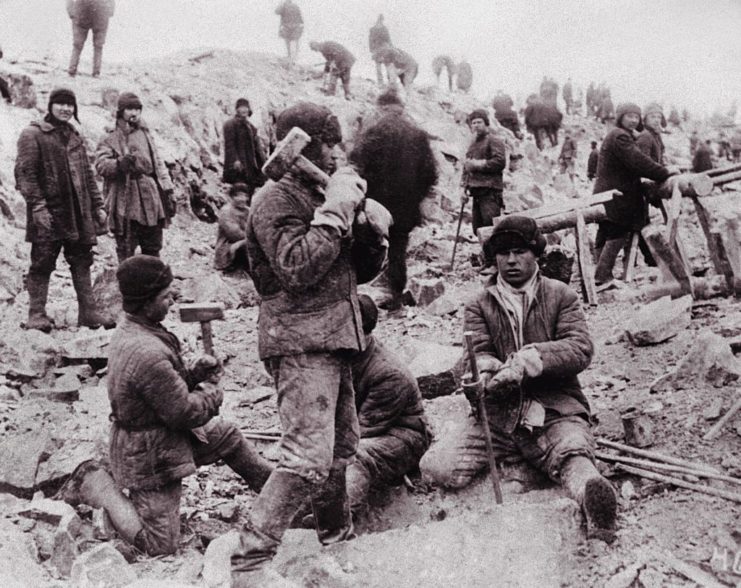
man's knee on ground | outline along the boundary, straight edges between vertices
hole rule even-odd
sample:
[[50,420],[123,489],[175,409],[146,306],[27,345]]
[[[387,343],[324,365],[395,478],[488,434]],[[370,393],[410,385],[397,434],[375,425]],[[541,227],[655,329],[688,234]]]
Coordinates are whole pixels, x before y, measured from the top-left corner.
[[546,451],[544,466],[549,477],[555,481],[560,481],[560,472],[563,465],[568,458],[575,456],[584,456],[592,460],[594,459],[594,438],[588,423],[579,417],[573,417],[549,428],[545,445]]

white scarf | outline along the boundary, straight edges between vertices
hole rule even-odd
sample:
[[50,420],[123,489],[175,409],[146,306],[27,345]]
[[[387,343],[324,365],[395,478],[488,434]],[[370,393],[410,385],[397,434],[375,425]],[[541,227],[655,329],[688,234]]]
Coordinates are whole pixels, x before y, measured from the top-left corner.
[[534,298],[537,279],[539,272],[539,268],[536,264],[536,270],[528,281],[520,287],[516,288],[506,282],[500,273],[496,283],[496,288],[501,298],[512,328],[515,340],[517,350],[521,349],[523,345],[523,328],[527,311]]

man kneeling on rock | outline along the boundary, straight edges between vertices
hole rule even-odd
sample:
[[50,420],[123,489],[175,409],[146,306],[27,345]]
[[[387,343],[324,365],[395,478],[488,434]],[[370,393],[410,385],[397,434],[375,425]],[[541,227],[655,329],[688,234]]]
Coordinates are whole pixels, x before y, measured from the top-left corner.
[[[221,459],[258,492],[270,474],[271,467],[244,438],[234,424],[215,418],[224,397],[218,385],[222,370],[216,359],[207,355],[200,357],[190,370],[184,366],[177,338],[160,324],[173,302],[170,286],[173,276],[170,267],[154,256],[138,255],[121,262],[117,272],[125,316],[114,333],[110,346],[108,372],[108,391],[111,409],[110,459],[113,479],[93,461],[81,463],[61,492],[61,498],[72,504],[85,503],[96,508],[104,508],[114,527],[124,539],[149,555],[170,554],[177,550],[180,532],[179,506],[182,492],[181,479],[197,471],[196,466],[214,463]],[[120,489],[127,489],[129,497],[124,496]]]
[[[544,250],[546,242],[533,219],[511,215],[498,224],[486,245],[495,254],[498,275],[491,277],[483,292],[465,308],[464,329],[472,332],[478,366],[485,389],[488,418],[496,457],[506,461],[522,457],[562,486],[581,505],[590,533],[606,537],[614,526],[616,515],[616,495],[611,485],[594,466],[594,440],[590,427],[590,407],[576,376],[590,364],[594,347],[576,293],[563,283],[540,275],[536,260]],[[449,486],[463,487],[488,465],[481,423],[471,417],[469,430],[449,448],[444,443],[432,448],[423,461],[423,469]],[[475,407],[473,387],[463,387]]]

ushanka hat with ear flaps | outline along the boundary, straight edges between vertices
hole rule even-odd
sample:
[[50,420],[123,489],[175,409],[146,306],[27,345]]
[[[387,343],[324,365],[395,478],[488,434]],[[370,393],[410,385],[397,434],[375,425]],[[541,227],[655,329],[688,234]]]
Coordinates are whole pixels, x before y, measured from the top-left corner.
[[301,102],[282,111],[277,118],[276,129],[277,139],[282,141],[292,128],[299,127],[311,137],[311,143],[304,148],[303,153],[309,160],[315,163],[320,160],[321,150],[321,144],[325,143],[331,147],[341,142],[342,138],[341,128],[338,120],[328,108],[308,102]]
[[71,89],[63,87],[57,87],[51,91],[49,95],[48,110],[51,114],[51,108],[53,104],[63,104],[72,105],[74,109],[73,117],[79,122],[78,113],[78,107],[75,93]]
[[644,118],[653,113],[659,113],[661,116],[661,125],[663,129],[667,126],[667,122],[663,112],[663,108],[659,104],[654,102],[649,104],[645,107],[643,116]]
[[491,236],[484,245],[485,251],[489,254],[503,253],[511,249],[525,248],[531,250],[537,258],[544,252],[546,245],[546,239],[541,233],[534,219],[518,215],[511,215],[505,217],[495,228]]
[[[622,128],[622,119],[624,115],[631,113],[636,114],[640,117],[642,116],[641,108],[637,104],[630,102],[626,102],[618,105],[616,109],[616,125]],[[643,131],[642,119],[636,128],[637,131]]]
[[173,281],[173,275],[170,267],[157,257],[146,255],[136,255],[125,260],[119,265],[116,274],[123,301],[123,309],[127,312],[135,312],[145,303],[155,297]]

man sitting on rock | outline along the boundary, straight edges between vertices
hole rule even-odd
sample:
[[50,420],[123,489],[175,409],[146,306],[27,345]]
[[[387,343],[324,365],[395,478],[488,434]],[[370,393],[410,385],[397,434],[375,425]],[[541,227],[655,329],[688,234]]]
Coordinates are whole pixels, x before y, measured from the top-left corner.
[[[497,460],[524,459],[562,485],[581,507],[590,530],[595,535],[608,536],[615,524],[617,501],[612,487],[594,466],[594,440],[590,427],[590,407],[576,376],[591,363],[593,346],[577,294],[564,283],[541,276],[536,259],[543,252],[546,242],[533,219],[513,214],[504,219],[494,230],[488,242],[489,249],[495,253],[498,275],[491,277],[483,292],[465,308],[464,329],[472,332],[477,361],[486,395],[488,421]],[[451,443],[449,439],[433,446],[423,459],[422,470],[436,482],[456,488],[464,487],[489,464],[480,420],[471,418],[465,434]],[[475,407],[474,386],[463,387]]]
[[249,265],[246,248],[246,231],[249,209],[251,188],[244,183],[237,183],[230,188],[229,195],[232,200],[219,211],[218,234],[215,249],[214,268],[226,272],[231,272],[241,269],[248,271]]
[[[114,527],[125,540],[149,555],[170,554],[177,550],[180,532],[179,508],[182,491],[182,478],[194,473],[197,466],[214,463],[221,459],[256,491],[262,489],[272,468],[244,438],[234,424],[215,418],[224,397],[218,385],[222,370],[216,359],[207,355],[200,357],[190,369],[185,368],[178,339],[161,325],[173,302],[170,286],[173,276],[169,266],[154,256],[137,255],[121,263],[116,273],[126,315],[114,333],[109,349],[108,392],[111,408],[110,461],[114,479],[94,461],[82,462],[60,493],[60,498],[75,505],[81,502],[106,511]],[[120,489],[128,489],[128,499]]]
[[352,359],[352,371],[361,437],[355,460],[347,469],[347,489],[352,512],[356,515],[363,512],[367,505],[368,493],[372,486],[398,484],[406,474],[416,469],[422,456],[429,446],[431,438],[425,418],[421,395],[416,380],[405,366],[372,335],[378,319],[378,310],[373,300],[367,295],[358,295],[363,329],[366,340],[366,348]]

